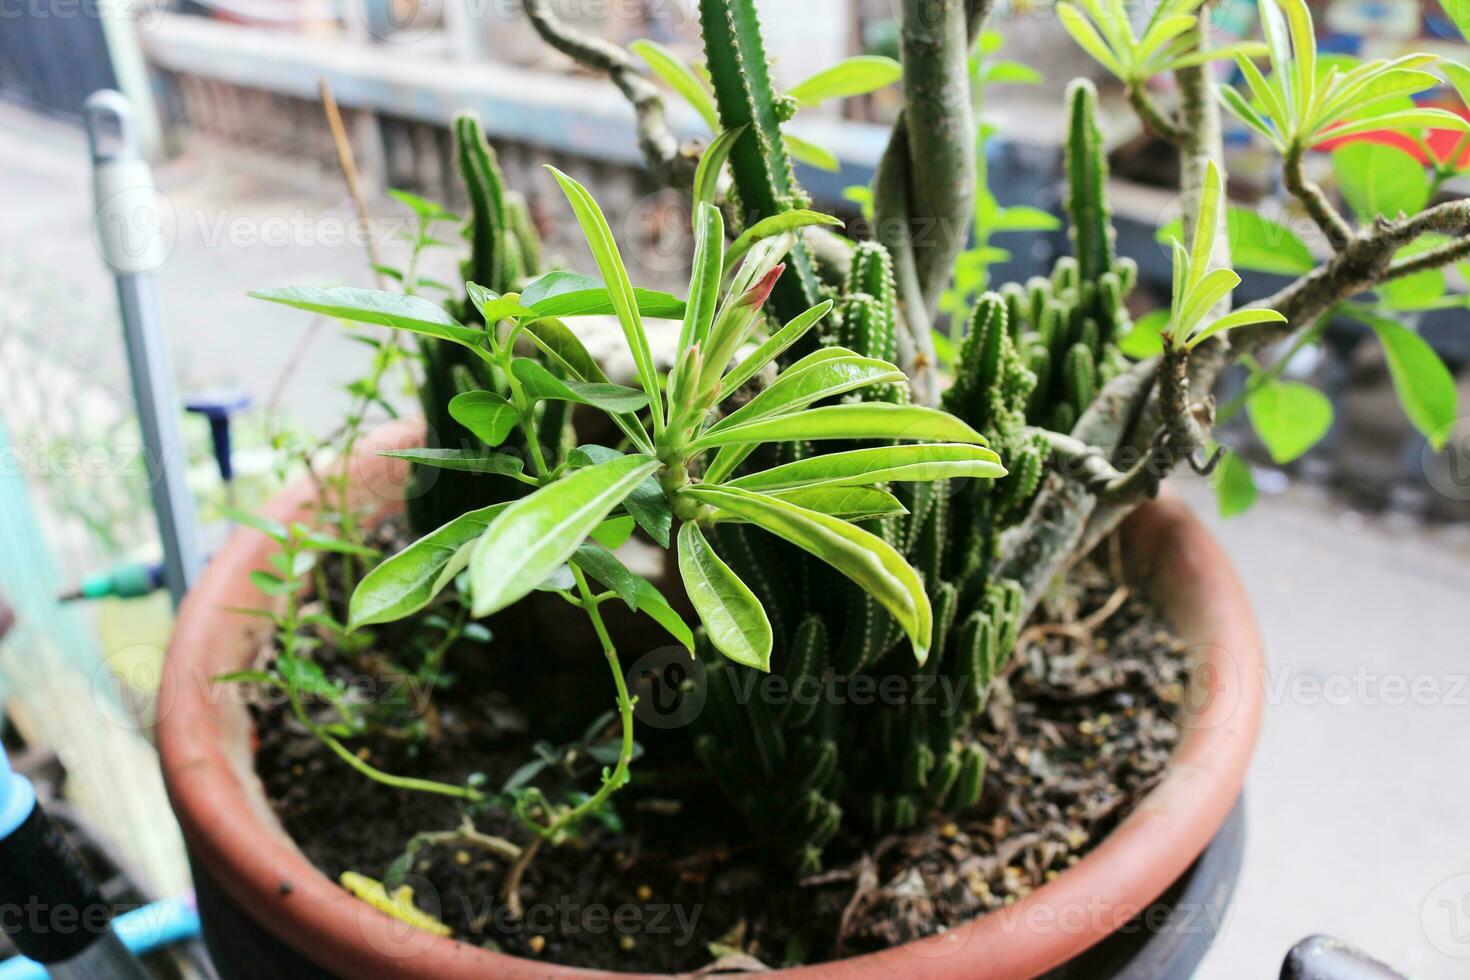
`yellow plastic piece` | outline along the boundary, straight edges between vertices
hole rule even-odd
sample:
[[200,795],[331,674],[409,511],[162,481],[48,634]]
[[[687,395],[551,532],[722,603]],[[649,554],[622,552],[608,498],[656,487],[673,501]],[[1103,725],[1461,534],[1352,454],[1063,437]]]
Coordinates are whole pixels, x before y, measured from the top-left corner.
[[339,878],[341,885],[358,898],[383,913],[422,930],[441,936],[449,936],[451,932],[450,926],[416,907],[413,888],[405,884],[393,890],[391,895],[381,882],[356,872],[346,870]]

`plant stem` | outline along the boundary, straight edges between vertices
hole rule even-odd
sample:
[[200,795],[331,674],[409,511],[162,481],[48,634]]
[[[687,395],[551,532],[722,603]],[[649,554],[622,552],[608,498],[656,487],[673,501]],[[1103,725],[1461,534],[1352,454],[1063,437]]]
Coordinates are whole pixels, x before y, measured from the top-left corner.
[[1170,120],[1149,92],[1144,82],[1128,85],[1127,92],[1128,100],[1144,125],[1162,139],[1178,145],[1183,138],[1179,127]]
[[617,702],[622,726],[622,741],[618,760],[614,771],[604,777],[602,785],[596,793],[577,807],[563,814],[541,832],[545,837],[552,838],[561,831],[602,806],[613,793],[627,782],[634,749],[634,703],[629,694],[617,651],[599,611],[601,598],[594,593],[581,569],[572,563],[571,570],[578,587],[582,608],[586,611],[600,641],[617,689]]
[[1346,248],[1354,233],[1345,220],[1333,207],[1320,186],[1306,178],[1304,166],[1304,147],[1294,143],[1288,149],[1284,159],[1283,172],[1285,186],[1303,205],[1313,220],[1327,237],[1330,244],[1335,251],[1341,252]]

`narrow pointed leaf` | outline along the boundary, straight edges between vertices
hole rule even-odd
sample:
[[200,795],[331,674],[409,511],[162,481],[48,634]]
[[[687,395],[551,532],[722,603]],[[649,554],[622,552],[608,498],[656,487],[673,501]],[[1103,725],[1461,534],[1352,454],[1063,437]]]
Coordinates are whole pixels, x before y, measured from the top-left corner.
[[1198,324],[1240,284],[1241,277],[1231,269],[1215,269],[1206,275],[1189,293],[1180,314],[1177,326],[1181,336],[1187,338]]
[[856,404],[820,407],[793,415],[765,419],[702,436],[692,445],[696,450],[728,445],[768,442],[837,439],[893,439],[986,444],[984,437],[960,419],[939,410],[918,406],[881,403],[860,403]]
[[832,300],[827,300],[796,317],[764,342],[750,355],[722,379],[723,394],[727,396],[737,391],[763,368],[800,339],[829,313],[834,305]]
[[693,190],[695,208],[702,204],[714,204],[717,198],[719,181],[726,163],[735,144],[746,131],[747,126],[743,125],[733,129],[722,132],[712,142],[701,157],[697,167]]
[[382,326],[453,342],[479,350],[486,336],[482,330],[462,325],[446,312],[428,300],[399,293],[350,287],[295,287],[254,291],[249,296],[339,319]]
[[902,65],[894,59],[880,56],[857,56],[845,60],[831,67],[818,72],[794,86],[786,95],[805,105],[812,106],[830,99],[851,97],[870,93],[897,82],[903,75]]
[[777,214],[756,223],[745,232],[732,244],[725,257],[725,268],[727,272],[745,257],[757,242],[810,226],[842,226],[843,222],[838,218],[811,210],[793,210]]
[[799,370],[793,368],[784,373],[748,403],[718,422],[708,431],[713,432],[766,418],[798,411],[817,402],[865,387],[886,383],[901,383],[907,380],[903,372],[888,362],[852,354],[821,361]]
[[[623,503],[623,507],[639,526],[661,547],[669,548],[673,517],[668,502],[657,478],[651,475],[633,489]],[[574,450],[571,457],[574,464],[589,465],[608,461],[622,456],[617,450],[597,444],[588,444]]]
[[381,456],[406,460],[419,465],[442,469],[486,475],[518,476],[524,472],[524,460],[515,455],[503,453],[498,454],[472,450],[439,449],[424,448],[381,452]]
[[1363,133],[1438,128],[1465,132],[1470,130],[1470,122],[1456,114],[1445,110],[1422,108],[1415,110],[1404,110],[1347,123],[1316,134],[1313,140],[1314,144],[1331,139],[1338,139]]
[[494,505],[465,514],[430,533],[381,563],[365,576],[354,591],[349,604],[349,628],[400,620],[426,607],[468,564],[471,549],[496,517],[510,507],[509,503]]
[[833,152],[824,147],[788,133],[784,133],[783,139],[790,154],[797,161],[829,173],[838,173],[841,169],[841,162]]
[[629,44],[629,48],[639,55],[660,78],[686,100],[704,120],[713,132],[718,132],[720,128],[718,111],[713,96],[703,81],[685,62],[662,45],[647,39],[640,39]]
[[887,541],[841,520],[769,496],[737,488],[696,485],[680,491],[697,502],[712,505],[721,513],[743,519],[797,546],[834,567],[874,597],[897,620],[911,640],[919,664],[925,662],[932,640],[932,610],[920,576]]
[[[538,317],[554,317],[599,316],[616,315],[617,309],[609,289],[596,279],[565,271],[553,271],[532,282],[520,296],[520,302]],[[657,319],[679,319],[685,315],[685,303],[669,293],[635,287],[632,291],[635,304],[642,316]]]
[[590,538],[581,544],[570,558],[570,562],[614,593],[628,605],[631,610],[637,612],[640,594],[637,584],[638,578],[609,550]]
[[927,482],[949,478],[1000,478],[1007,472],[996,453],[988,448],[961,444],[911,444],[862,449],[808,458],[745,476],[731,482],[732,486],[767,492],[790,488],[816,486],[861,486],[887,482]]
[[514,603],[570,557],[593,530],[646,478],[656,472],[662,464],[646,455],[630,455],[582,469],[511,504],[491,525],[474,547],[470,567],[474,615],[481,618]]
[[566,401],[595,407],[612,414],[626,414],[636,412],[648,406],[647,396],[639,390],[609,383],[587,383],[558,379],[539,363],[528,358],[516,358],[512,363],[512,372],[521,384],[526,394],[535,399]]
[[1076,42],[1101,65],[1114,75],[1125,81],[1129,80],[1128,73],[1092,25],[1076,7],[1068,3],[1061,3],[1056,7],[1058,17],[1063,27]]
[[848,486],[822,486],[818,487],[805,487],[776,491],[769,495],[807,510],[811,510],[850,522],[864,521],[907,514],[907,508],[889,492],[870,487]]
[[1196,332],[1186,343],[1187,349],[1192,349],[1212,337],[1242,327],[1263,323],[1285,323],[1287,318],[1275,310],[1252,308],[1235,311],[1218,319],[1203,329]]

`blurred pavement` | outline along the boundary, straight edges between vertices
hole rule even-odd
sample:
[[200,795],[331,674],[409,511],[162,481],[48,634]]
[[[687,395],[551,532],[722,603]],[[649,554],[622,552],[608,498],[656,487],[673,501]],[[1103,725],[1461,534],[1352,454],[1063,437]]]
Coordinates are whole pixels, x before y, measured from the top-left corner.
[[[1203,980],[1269,980],[1291,944],[1315,931],[1337,935],[1422,978],[1470,976],[1470,592],[1470,528],[1431,528],[1392,517],[1361,518],[1310,489],[1296,488],[1217,528],[1250,590],[1266,637],[1270,704],[1248,791],[1249,827],[1245,870],[1223,935],[1198,976]],[[242,385],[263,405],[293,358],[301,361],[281,400],[309,426],[321,431],[346,403],[339,386],[360,372],[368,352],[330,325],[318,330],[304,353],[298,347],[309,328],[305,314],[245,298],[246,289],[308,283],[370,283],[361,249],[342,237],[352,212],[336,182],[251,157],[193,154],[159,169],[159,183],[172,207],[176,244],[160,273],[164,307],[178,367],[195,383]],[[111,283],[90,241],[91,183],[79,132],[0,106],[0,258],[58,279],[110,310]],[[69,343],[119,345],[118,335],[94,324]],[[1208,489],[1196,481],[1183,483],[1184,492],[1212,516]]]

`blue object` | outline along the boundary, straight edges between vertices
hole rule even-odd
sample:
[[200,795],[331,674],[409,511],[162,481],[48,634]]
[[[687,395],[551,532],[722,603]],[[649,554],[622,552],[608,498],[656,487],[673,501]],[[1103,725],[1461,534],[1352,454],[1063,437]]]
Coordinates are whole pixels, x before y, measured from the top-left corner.
[[[200,922],[197,910],[191,902],[183,900],[167,900],[144,906],[118,916],[112,923],[112,929],[129,952],[135,955],[142,955],[173,944],[196,938],[200,931]],[[0,964],[0,980],[48,980],[50,975],[43,965],[22,956],[17,956]]]
[[36,803],[34,787],[28,779],[12,770],[5,749],[0,745],[0,839],[7,838],[28,818]]
[[184,407],[190,412],[204,416],[210,424],[214,456],[222,479],[227,483],[233,479],[233,473],[230,423],[232,415],[249,407],[251,402],[248,393],[236,389],[201,393],[187,400]]

